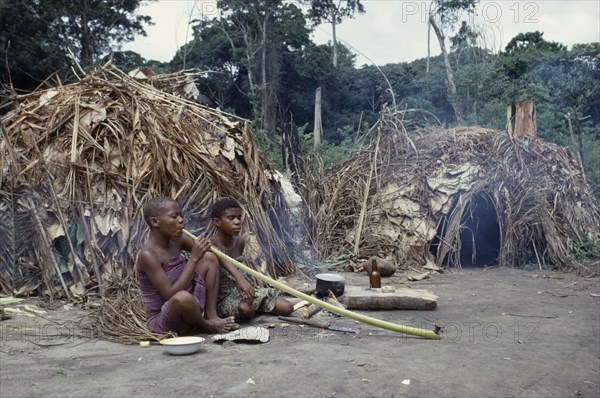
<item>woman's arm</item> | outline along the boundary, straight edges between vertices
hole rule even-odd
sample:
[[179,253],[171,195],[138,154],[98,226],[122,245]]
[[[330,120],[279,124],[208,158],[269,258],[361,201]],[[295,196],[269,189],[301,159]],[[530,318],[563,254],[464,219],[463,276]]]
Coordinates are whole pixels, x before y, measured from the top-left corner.
[[194,244],[194,240],[188,236],[184,234],[178,239],[178,240],[181,246],[181,249],[188,252],[191,252]]
[[165,300],[169,300],[176,292],[187,289],[193,278],[196,265],[210,247],[210,243],[203,239],[198,239],[193,245],[190,258],[179,278],[173,284],[163,269],[154,252],[146,248],[139,253],[137,267],[138,271],[145,273],[150,280],[152,284],[159,292]]

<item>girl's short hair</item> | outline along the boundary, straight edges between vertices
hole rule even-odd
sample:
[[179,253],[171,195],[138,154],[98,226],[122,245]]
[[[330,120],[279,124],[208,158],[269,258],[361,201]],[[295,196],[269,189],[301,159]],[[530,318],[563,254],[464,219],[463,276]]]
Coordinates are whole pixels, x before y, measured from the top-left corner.
[[227,209],[241,209],[241,206],[238,201],[230,197],[227,198],[219,199],[212,205],[211,210],[211,219],[220,218]]

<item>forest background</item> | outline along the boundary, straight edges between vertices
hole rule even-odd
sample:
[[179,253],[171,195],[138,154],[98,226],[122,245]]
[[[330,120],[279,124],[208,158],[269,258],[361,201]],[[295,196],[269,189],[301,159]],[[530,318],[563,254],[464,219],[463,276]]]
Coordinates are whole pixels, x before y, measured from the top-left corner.
[[[212,102],[223,110],[251,120],[256,140],[263,153],[279,171],[286,169],[282,154],[282,135],[297,137],[303,158],[320,155],[327,167],[342,161],[361,143],[359,139],[374,123],[384,105],[406,111],[404,117],[421,127],[471,125],[505,129],[507,104],[530,98],[536,103],[538,134],[541,138],[570,148],[583,164],[587,179],[596,194],[600,198],[600,42],[582,43],[567,47],[561,43],[545,40],[543,31],[522,32],[510,40],[503,51],[493,52],[494,43],[486,43],[482,27],[470,25],[467,16],[475,11],[477,0],[432,0],[428,20],[431,30],[429,46],[431,56],[409,62],[355,66],[356,53],[335,38],[335,27],[358,13],[368,12],[368,3],[357,1],[308,0],[292,2],[279,0],[218,0],[219,17],[189,21],[193,27],[190,40],[178,49],[170,62],[149,61],[133,51],[119,51],[122,45],[143,32],[152,19],[136,13],[143,0],[84,0],[77,2],[66,0],[18,0],[0,2],[0,75],[2,82],[0,115],[10,111],[12,94],[76,80],[73,70],[77,64],[88,71],[112,58],[112,64],[125,71],[147,66],[157,74],[193,69],[203,71],[197,84],[206,102]],[[311,39],[311,31],[320,23],[328,23],[334,33],[329,44],[315,44]],[[321,87],[322,140],[315,146],[315,91]]]

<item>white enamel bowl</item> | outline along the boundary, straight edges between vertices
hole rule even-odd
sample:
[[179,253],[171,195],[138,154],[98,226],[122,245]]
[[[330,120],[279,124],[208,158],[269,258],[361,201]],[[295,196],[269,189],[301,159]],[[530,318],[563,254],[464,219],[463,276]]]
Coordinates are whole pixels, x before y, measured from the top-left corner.
[[166,348],[167,353],[174,355],[186,355],[195,353],[200,351],[202,343],[206,340],[202,337],[190,336],[183,337],[179,337],[164,339],[159,342]]

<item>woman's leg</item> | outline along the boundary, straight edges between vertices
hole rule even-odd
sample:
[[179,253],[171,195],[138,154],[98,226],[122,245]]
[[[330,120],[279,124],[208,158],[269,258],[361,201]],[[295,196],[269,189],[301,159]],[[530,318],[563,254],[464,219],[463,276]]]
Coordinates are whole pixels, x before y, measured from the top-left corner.
[[220,319],[216,312],[218,294],[220,282],[220,270],[221,266],[218,259],[214,253],[206,253],[198,263],[196,270],[202,277],[205,283],[206,289],[206,305],[204,315],[206,320]]

